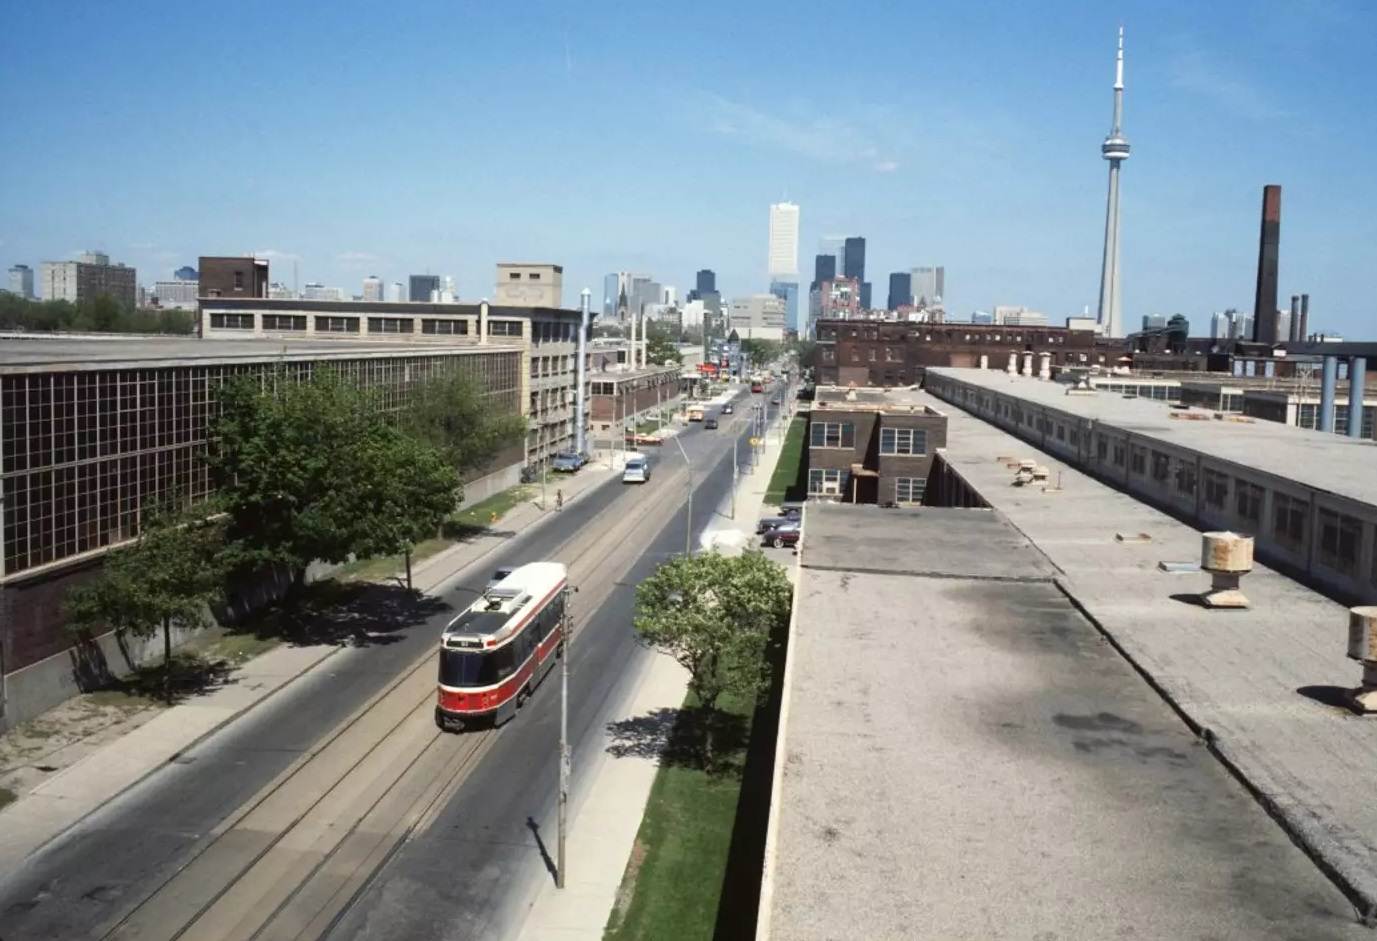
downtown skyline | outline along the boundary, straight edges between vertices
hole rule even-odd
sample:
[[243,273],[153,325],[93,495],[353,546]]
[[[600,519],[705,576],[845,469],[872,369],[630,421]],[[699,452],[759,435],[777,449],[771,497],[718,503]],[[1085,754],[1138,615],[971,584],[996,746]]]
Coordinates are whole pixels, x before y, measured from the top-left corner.
[[[424,271],[453,275],[465,300],[491,295],[497,261],[540,260],[565,265],[567,305],[610,270],[647,270],[685,292],[698,268],[714,268],[724,297],[768,289],[762,214],[783,196],[801,207],[800,268],[821,236],[844,231],[866,236],[869,281],[936,259],[954,275],[947,308],[956,317],[998,303],[1024,304],[1056,318],[1096,306],[1104,225],[1104,166],[1093,150],[1107,133],[1106,54],[1122,21],[1132,43],[1133,164],[1122,195],[1123,322],[1180,311],[1201,324],[1212,311],[1252,305],[1257,194],[1264,184],[1280,183],[1288,194],[1281,227],[1280,294],[1311,293],[1314,325],[1356,336],[1367,326],[1366,254],[1377,237],[1377,186],[1345,155],[1375,142],[1363,88],[1348,72],[1377,20],[1357,4],[1228,6],[1188,14],[1128,3],[1106,11],[1035,13],[1013,5],[924,13],[861,6],[861,34],[880,63],[900,54],[905,23],[938,36],[917,86],[879,69],[825,83],[805,66],[819,42],[801,24],[776,30],[797,56],[768,72],[741,59],[747,28],[707,36],[700,18],[658,11],[623,12],[626,30],[668,36],[672,54],[711,44],[710,68],[672,78],[652,71],[648,50],[612,56],[596,28],[606,17],[551,11],[524,39],[495,11],[469,11],[465,33],[478,37],[468,69],[441,57],[407,57],[406,38],[459,25],[444,7],[398,13],[377,49],[347,29],[345,5],[321,16],[279,12],[261,48],[183,52],[170,39],[195,32],[198,12],[149,34],[155,7],[86,10],[59,58],[35,38],[58,34],[63,10],[26,9],[19,28],[0,41],[15,69],[14,118],[0,134],[12,158],[0,221],[0,263],[37,265],[95,247],[136,268],[147,285],[203,254],[262,253],[279,281],[318,281],[357,293],[368,274],[390,283]],[[260,111],[253,124],[170,161],[147,161],[139,141],[162,113],[206,107],[222,89],[241,85]],[[533,131],[490,132],[509,109],[529,109],[551,123],[562,153],[556,161]],[[1033,34],[1047,52],[1018,70],[998,66]],[[141,72],[109,51],[119,45],[135,60],[157,45],[165,69]],[[425,134],[401,135],[423,110],[434,117]],[[746,27],[777,14],[764,9],[733,13]],[[1316,144],[1341,134],[1354,144],[1342,153]],[[607,137],[626,127],[632,145],[609,150]],[[314,30],[331,41],[299,47]]]

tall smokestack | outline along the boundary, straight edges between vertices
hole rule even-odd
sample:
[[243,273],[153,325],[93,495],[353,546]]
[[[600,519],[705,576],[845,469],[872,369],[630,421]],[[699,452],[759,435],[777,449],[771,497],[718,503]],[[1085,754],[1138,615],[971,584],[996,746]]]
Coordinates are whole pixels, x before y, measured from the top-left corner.
[[1299,295],[1293,295],[1291,298],[1289,322],[1289,342],[1297,342],[1299,338],[1298,334],[1300,326],[1300,299]]
[[1264,186],[1254,314],[1254,341],[1273,344],[1277,341],[1277,291],[1281,188],[1278,184]]
[[1299,339],[1304,342],[1309,339],[1308,324],[1308,314],[1309,298],[1308,294],[1302,294],[1301,297]]

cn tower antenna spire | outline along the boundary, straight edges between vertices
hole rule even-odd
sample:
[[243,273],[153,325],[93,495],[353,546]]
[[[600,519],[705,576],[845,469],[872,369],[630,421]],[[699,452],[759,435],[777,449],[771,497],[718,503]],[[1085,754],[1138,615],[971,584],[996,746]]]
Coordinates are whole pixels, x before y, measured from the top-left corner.
[[1098,318],[1104,336],[1117,337],[1123,335],[1122,316],[1120,305],[1119,250],[1119,176],[1122,162],[1129,157],[1130,146],[1122,131],[1124,80],[1123,26],[1119,27],[1113,95],[1113,128],[1101,146],[1102,158],[1109,162],[1109,184]]

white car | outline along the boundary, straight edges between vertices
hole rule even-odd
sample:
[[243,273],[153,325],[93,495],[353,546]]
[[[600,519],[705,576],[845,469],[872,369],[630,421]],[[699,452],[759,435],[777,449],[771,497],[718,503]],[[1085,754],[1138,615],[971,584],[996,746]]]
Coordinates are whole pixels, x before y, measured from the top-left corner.
[[644,483],[649,481],[651,474],[649,460],[644,454],[632,454],[627,457],[622,477],[623,483]]

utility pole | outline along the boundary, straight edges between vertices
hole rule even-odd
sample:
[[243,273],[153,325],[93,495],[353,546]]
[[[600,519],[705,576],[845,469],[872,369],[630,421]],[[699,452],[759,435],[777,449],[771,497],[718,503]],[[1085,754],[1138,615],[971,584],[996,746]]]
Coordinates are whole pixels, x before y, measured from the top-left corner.
[[687,498],[686,521],[685,552],[686,556],[692,555],[692,500],[693,496],[692,465],[678,435],[671,438],[678,447],[686,463],[687,475]]
[[566,858],[567,812],[570,771],[570,754],[568,742],[568,683],[570,652],[569,647],[571,624],[571,597],[573,590],[567,584],[563,592],[563,610],[561,620],[561,689],[560,750],[557,851],[556,876],[557,888],[564,889],[566,880]]

